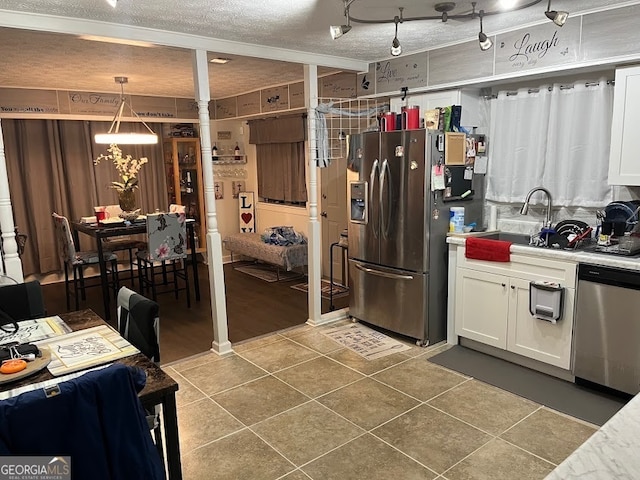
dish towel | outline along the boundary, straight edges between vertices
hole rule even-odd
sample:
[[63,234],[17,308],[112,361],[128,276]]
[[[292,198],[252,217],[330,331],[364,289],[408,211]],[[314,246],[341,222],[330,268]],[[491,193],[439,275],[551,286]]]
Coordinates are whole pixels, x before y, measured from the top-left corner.
[[510,262],[510,250],[511,242],[471,237],[466,239],[465,246],[465,258],[501,262]]

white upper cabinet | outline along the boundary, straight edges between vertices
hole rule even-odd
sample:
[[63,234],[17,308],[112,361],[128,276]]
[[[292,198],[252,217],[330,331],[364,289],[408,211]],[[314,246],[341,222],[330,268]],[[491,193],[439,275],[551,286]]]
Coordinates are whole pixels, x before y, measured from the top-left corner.
[[640,134],[639,130],[640,122],[640,66],[616,69],[613,115],[608,183],[613,185],[640,186]]

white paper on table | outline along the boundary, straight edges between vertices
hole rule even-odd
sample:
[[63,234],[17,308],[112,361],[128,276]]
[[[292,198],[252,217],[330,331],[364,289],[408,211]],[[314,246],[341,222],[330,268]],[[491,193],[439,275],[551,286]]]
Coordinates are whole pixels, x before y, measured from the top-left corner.
[[476,157],[474,164],[474,173],[477,174],[486,174],[487,172],[488,162],[488,158],[487,156],[484,156],[480,157]]

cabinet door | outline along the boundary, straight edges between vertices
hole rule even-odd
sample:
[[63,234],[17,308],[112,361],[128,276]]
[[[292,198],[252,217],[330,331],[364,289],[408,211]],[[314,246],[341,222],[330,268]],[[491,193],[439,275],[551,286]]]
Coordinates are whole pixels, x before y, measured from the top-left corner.
[[499,275],[461,268],[456,270],[455,316],[456,334],[489,345],[504,349],[506,348],[507,321],[508,307],[507,277]]
[[507,350],[533,359],[565,369],[570,369],[572,333],[575,289],[565,287],[562,317],[554,324],[547,321],[538,319],[531,315],[529,309],[529,281],[511,277],[509,285],[509,313]]
[[630,67],[616,70],[614,102],[611,136],[608,183],[614,185],[640,185],[640,163],[637,159],[640,148],[640,137],[637,133],[637,128],[640,123],[640,80],[640,67]]

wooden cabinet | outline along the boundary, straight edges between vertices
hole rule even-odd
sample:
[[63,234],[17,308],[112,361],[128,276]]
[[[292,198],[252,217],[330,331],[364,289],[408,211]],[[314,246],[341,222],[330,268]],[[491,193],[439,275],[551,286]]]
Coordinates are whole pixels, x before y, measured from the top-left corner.
[[640,66],[621,68],[616,70],[613,115],[611,127],[611,145],[610,150],[608,184],[634,186],[640,185],[640,162],[638,162],[638,152],[640,152],[640,137],[637,133],[637,127],[640,123],[640,71]]
[[[575,293],[575,264],[547,259],[512,255],[511,262],[503,264],[492,262],[468,260],[464,256],[464,248],[460,248],[455,276],[455,295],[454,314],[455,334],[470,339],[568,370],[570,369]],[[564,288],[563,310],[561,319],[556,324],[535,318],[529,311],[530,281],[547,280],[560,283]]]
[[204,246],[204,241],[206,233],[204,202],[204,194],[202,174],[201,152],[198,138],[189,138],[178,137],[164,139],[164,160],[167,185],[167,210],[170,204],[176,204],[183,205],[186,210],[187,217],[195,219],[196,223],[195,231],[200,245]]

